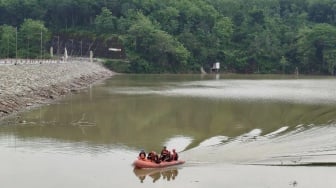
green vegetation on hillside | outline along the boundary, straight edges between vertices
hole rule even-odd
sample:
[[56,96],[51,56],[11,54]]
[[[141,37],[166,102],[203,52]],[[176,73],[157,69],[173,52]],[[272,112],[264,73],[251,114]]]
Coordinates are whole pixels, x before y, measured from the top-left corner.
[[[293,73],[297,67],[301,73],[314,74],[334,74],[336,62],[336,1],[332,0],[204,0],[168,0],[164,1],[154,0],[58,0],[0,0],[0,58],[8,58],[33,58],[48,57],[49,48],[54,45],[59,36],[69,36],[80,39],[83,45],[83,39],[90,41],[119,41],[127,56],[119,55],[122,60],[117,62],[127,62],[126,66],[122,66],[123,71],[139,73],[163,73],[168,72],[175,73],[199,71],[200,67],[209,70],[214,62],[221,62],[221,71],[245,73]],[[90,50],[98,51],[107,46],[98,44],[94,47],[90,46]],[[63,46],[71,47],[63,41]]]

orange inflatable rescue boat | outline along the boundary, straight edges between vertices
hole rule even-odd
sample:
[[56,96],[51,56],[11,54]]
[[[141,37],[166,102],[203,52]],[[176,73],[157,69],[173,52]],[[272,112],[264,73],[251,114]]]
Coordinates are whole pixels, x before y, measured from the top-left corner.
[[159,163],[156,163],[146,159],[144,160],[138,159],[134,161],[133,164],[136,168],[162,168],[172,166],[183,164],[186,162],[182,160],[180,160],[167,161],[163,161]]

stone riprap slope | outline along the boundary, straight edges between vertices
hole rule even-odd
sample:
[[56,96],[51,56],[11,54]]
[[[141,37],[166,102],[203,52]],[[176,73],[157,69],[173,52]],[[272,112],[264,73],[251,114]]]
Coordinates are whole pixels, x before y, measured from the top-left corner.
[[98,63],[94,63],[81,61],[70,61],[66,62],[61,62],[15,63],[5,64],[0,61],[0,118],[5,116],[28,108],[29,107],[49,102],[51,99],[55,99],[70,92],[72,92],[87,86],[92,83],[109,77],[113,75],[113,73]]

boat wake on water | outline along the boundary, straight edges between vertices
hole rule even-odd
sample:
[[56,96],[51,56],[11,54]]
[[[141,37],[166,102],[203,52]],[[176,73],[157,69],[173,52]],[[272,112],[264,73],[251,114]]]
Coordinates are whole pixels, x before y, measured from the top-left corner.
[[[167,99],[165,115],[171,114],[168,125],[175,123],[170,119],[176,119],[180,120],[176,127],[190,128],[188,132],[184,135],[188,144],[183,150],[180,157],[187,161],[185,165],[230,164],[296,166],[314,166],[336,165],[336,124],[335,120],[336,114],[335,107],[336,103],[335,92],[336,82],[335,78],[275,79],[224,79],[217,80],[188,81],[176,83],[163,83],[158,87],[138,87],[114,88],[113,93],[132,95],[157,96]],[[171,105],[176,100],[176,106]],[[162,99],[158,103],[162,104]],[[161,124],[166,124],[162,120]]]
[[225,136],[217,136],[201,142],[198,146],[184,152],[182,153],[185,160],[189,161],[193,164],[222,163],[234,164],[257,165],[286,166],[336,166],[336,141],[335,137],[336,133],[336,124],[329,124],[331,125],[319,126],[307,126],[299,125],[292,130],[288,130],[288,127],[283,127],[271,133],[262,136],[262,130],[258,129],[255,129],[250,132],[234,138],[229,138]]

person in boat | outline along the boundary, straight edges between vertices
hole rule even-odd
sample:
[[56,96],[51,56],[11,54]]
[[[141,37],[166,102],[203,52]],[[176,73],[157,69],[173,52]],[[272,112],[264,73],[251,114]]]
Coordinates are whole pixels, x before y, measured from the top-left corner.
[[172,151],[172,152],[171,156],[172,160],[177,161],[178,159],[178,154],[174,148]]
[[170,154],[166,147],[167,146],[164,146],[161,152],[160,159],[162,161],[169,161],[170,158]]
[[152,151],[148,153],[147,158],[148,160],[152,161],[154,158],[155,153],[156,152]]
[[144,150],[141,150],[139,154],[139,159],[141,160],[145,160],[146,158],[146,154]]
[[148,154],[147,159],[158,164],[161,162],[159,157],[158,154],[157,155],[155,151],[152,151]]

